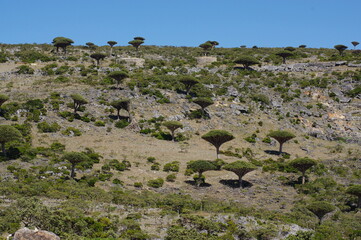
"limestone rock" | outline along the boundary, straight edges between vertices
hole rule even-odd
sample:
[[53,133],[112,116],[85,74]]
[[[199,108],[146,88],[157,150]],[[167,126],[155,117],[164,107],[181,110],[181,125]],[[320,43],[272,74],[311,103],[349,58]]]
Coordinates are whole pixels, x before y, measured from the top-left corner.
[[61,238],[56,235],[54,233],[43,230],[31,230],[27,228],[21,228],[23,229],[19,229],[14,235],[14,240],[61,240],[59,239]]

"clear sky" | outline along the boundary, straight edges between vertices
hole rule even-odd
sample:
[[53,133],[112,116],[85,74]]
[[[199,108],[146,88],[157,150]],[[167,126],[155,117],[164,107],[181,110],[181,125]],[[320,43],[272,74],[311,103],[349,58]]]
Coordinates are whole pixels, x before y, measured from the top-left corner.
[[208,40],[214,40],[220,43],[219,47],[239,47],[240,45],[264,47],[280,47],[305,45],[317,48],[323,47],[330,48],[337,44],[343,44],[352,48],[351,41],[361,42],[361,0],[222,0],[95,0],[0,0],[1,13],[0,18],[0,43],[50,43],[54,37],[61,36],[71,38],[78,45],[83,45],[87,42],[92,42],[98,45],[105,45],[108,40],[118,41],[118,45],[125,45],[137,35],[146,38],[145,45],[196,46]]

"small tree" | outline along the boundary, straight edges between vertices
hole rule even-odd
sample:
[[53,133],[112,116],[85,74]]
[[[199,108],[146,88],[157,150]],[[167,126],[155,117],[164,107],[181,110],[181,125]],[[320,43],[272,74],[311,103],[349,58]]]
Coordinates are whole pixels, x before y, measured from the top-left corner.
[[283,64],[286,64],[286,60],[289,56],[290,57],[294,55],[292,52],[285,50],[279,52],[275,54],[283,59]]
[[218,160],[219,153],[219,149],[222,144],[229,141],[233,140],[235,137],[230,133],[224,130],[212,130],[202,136],[202,138],[210,143],[215,146],[216,150],[216,157]]
[[317,216],[319,220],[319,224],[321,224],[322,218],[328,213],[329,213],[336,209],[335,208],[333,205],[327,202],[323,201],[317,201],[308,205],[306,208]]
[[110,50],[110,55],[114,54],[113,53],[113,48],[115,44],[116,46],[117,42],[115,41],[108,41],[107,43],[109,44],[111,49]]
[[84,97],[79,94],[72,94],[71,97],[73,100],[74,115],[75,114],[76,114],[78,110],[79,110],[81,106],[88,103],[88,102]]
[[209,161],[205,160],[195,160],[197,161],[192,161],[187,164],[187,168],[193,170],[193,171],[198,173],[198,177],[196,179],[196,184],[198,188],[204,181],[204,178],[202,178],[202,174],[207,171],[213,170],[217,170],[217,167]]
[[244,175],[248,173],[257,169],[257,167],[251,163],[242,161],[235,161],[235,162],[227,164],[223,166],[223,169],[234,172],[238,177],[239,178],[238,182],[240,187],[243,187],[242,179]]
[[128,42],[128,44],[129,44],[136,48],[136,51],[138,51],[141,44],[142,45],[144,42],[145,38],[141,37],[134,37],[134,40]]
[[95,50],[97,47],[94,43],[90,42],[87,42],[86,44],[89,49],[91,50]]
[[205,108],[213,104],[214,103],[211,99],[207,98],[197,98],[192,101],[201,107],[202,116],[204,119],[205,115]]
[[102,60],[106,58],[106,55],[103,53],[94,53],[90,55],[90,57],[96,60],[97,64],[98,68],[100,64],[100,60]]
[[195,77],[189,76],[185,76],[180,79],[180,82],[185,86],[186,94],[188,95],[190,91],[193,86],[199,83],[199,82]]
[[250,66],[253,65],[259,64],[259,61],[255,58],[251,56],[240,56],[239,58],[234,61],[237,64],[241,64],[243,65],[245,69],[249,69]]
[[289,46],[287,47],[285,47],[284,50],[292,52],[296,50],[296,48]]
[[205,57],[209,51],[213,48],[213,46],[210,42],[206,42],[204,43],[199,45],[199,47],[203,49],[205,54]]
[[134,37],[134,40],[138,40],[145,41],[145,38],[141,37],[137,36],[139,37]]
[[268,136],[273,138],[278,141],[280,145],[279,150],[280,155],[282,152],[282,147],[284,143],[294,138],[295,136],[295,135],[287,131],[277,130],[279,131],[271,131],[268,135]]
[[306,48],[308,46],[304,45],[299,45],[299,48]]
[[220,44],[218,43],[220,42],[214,41],[206,41],[208,42],[212,45],[212,49],[213,49]]
[[75,178],[75,166],[83,162],[89,161],[90,160],[88,156],[86,154],[79,152],[68,152],[63,155],[62,159],[67,161],[71,163],[71,172],[70,176],[71,178]]
[[22,138],[22,134],[15,128],[13,126],[7,125],[0,125],[0,142],[2,150],[3,155],[6,157],[6,153],[5,144],[8,142],[19,140]]
[[353,41],[351,42],[354,47],[354,50],[358,44],[359,46],[359,42],[355,41]]
[[7,95],[1,94],[0,95],[0,106],[1,108],[2,104],[6,102],[9,98]]
[[117,82],[117,87],[121,81],[122,82],[125,79],[129,77],[128,73],[127,73],[123,71],[113,71],[108,74],[108,78],[109,77],[113,79]]
[[164,122],[163,125],[168,128],[171,132],[172,138],[173,143],[175,139],[174,134],[175,130],[177,130],[179,128],[183,128],[183,126],[180,122],[176,121],[166,121],[168,122]]
[[128,113],[129,118],[129,122],[131,121],[130,108],[130,100],[128,99],[118,99],[120,100],[116,100],[112,102],[111,101],[111,106],[115,108],[116,110],[117,108],[117,114],[118,120],[120,117],[119,113],[121,109],[123,109],[127,111]]
[[342,56],[344,52],[348,47],[344,45],[343,45],[339,44],[341,45],[335,45],[334,48],[340,52],[338,53]]
[[302,184],[306,183],[305,182],[305,172],[310,168],[318,164],[317,163],[315,160],[306,157],[304,158],[297,158],[293,160],[290,162],[289,163],[290,166],[296,169],[302,173]]
[[63,37],[58,37],[54,38],[52,42],[55,47],[56,47],[56,51],[59,52],[59,47],[60,49],[61,47],[66,55],[66,48],[71,45],[71,44],[75,42],[71,39]]
[[359,208],[361,208],[361,185],[353,185],[355,186],[351,186],[346,189],[346,193],[353,195],[357,197],[358,197],[358,201],[357,206]]

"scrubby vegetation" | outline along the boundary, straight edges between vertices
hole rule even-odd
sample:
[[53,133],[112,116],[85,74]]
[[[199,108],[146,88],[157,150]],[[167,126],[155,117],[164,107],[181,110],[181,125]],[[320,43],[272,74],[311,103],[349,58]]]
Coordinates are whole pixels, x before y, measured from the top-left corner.
[[361,237],[360,198],[361,170],[360,134],[361,54],[356,50],[348,50],[347,46],[339,44],[333,49],[312,49],[305,46],[280,48],[216,48],[218,41],[207,41],[196,47],[147,46],[143,37],[135,37],[127,47],[110,40],[104,47],[89,42],[84,46],[73,46],[74,40],[56,36],[51,44],[1,44],[0,62],[10,68],[1,72],[0,91],[0,234],[0,239],[24,226],[52,231],[63,239],[277,239],[357,239]]

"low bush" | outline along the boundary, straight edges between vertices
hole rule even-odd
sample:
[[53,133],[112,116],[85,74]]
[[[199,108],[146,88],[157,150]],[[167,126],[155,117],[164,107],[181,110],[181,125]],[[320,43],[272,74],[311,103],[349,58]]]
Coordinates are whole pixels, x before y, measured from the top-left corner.
[[61,128],[59,124],[55,122],[51,124],[50,124],[45,121],[44,122],[40,122],[42,123],[37,124],[37,128],[38,128],[40,132],[45,133],[58,132],[60,129]]
[[169,182],[175,182],[176,178],[176,175],[174,174],[169,174],[168,176],[167,174],[166,181]]
[[69,136],[81,136],[82,134],[80,130],[76,128],[72,127],[70,127],[66,128],[64,131],[60,132],[64,135]]
[[120,120],[115,123],[115,127],[119,128],[123,128],[127,127],[130,123],[127,121],[123,119],[124,120]]
[[172,171],[173,172],[179,172],[179,163],[178,161],[174,161],[170,163],[166,163],[163,168],[163,171],[168,172]]
[[150,180],[147,182],[147,186],[155,188],[159,188],[163,186],[164,182],[165,181],[161,178],[157,178],[157,179]]

